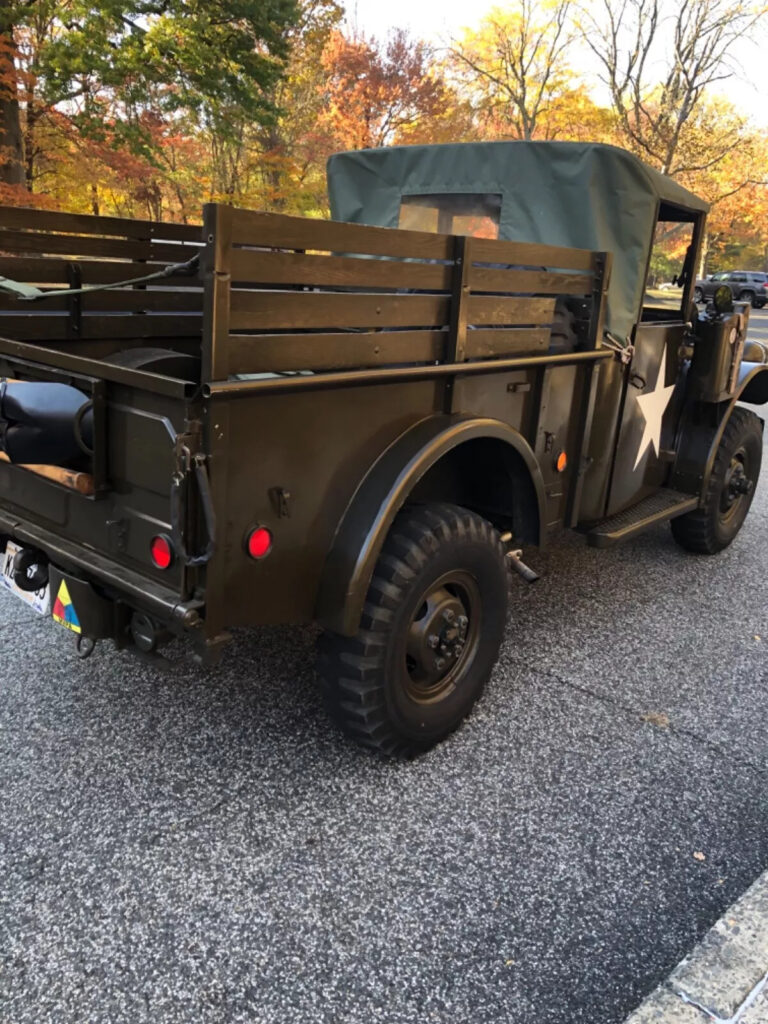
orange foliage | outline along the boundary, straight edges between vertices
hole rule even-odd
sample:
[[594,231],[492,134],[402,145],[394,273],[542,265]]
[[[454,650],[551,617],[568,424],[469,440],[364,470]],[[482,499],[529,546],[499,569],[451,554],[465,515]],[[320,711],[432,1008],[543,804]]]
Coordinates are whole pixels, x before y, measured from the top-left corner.
[[396,30],[384,45],[361,34],[349,37],[340,32],[333,33],[323,55],[323,64],[328,76],[326,90],[327,106],[321,120],[337,146],[344,149],[377,147],[393,143],[401,132],[406,131],[420,121],[438,116],[446,103],[446,88],[432,68],[429,48],[421,41],[410,39],[403,30]]

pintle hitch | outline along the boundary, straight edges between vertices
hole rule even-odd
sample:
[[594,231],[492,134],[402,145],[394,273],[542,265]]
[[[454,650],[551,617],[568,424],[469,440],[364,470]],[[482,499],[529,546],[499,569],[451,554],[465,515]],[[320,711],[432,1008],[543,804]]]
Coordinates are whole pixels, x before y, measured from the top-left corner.
[[[534,583],[540,578],[538,574],[525,563],[522,560],[522,549],[507,550],[506,557],[509,561],[511,567],[528,583]],[[501,535],[501,541],[505,544],[509,544],[514,536],[508,532]]]
[[77,657],[84,661],[93,654],[96,646],[96,640],[90,637],[83,635],[78,635],[75,639],[75,646]]

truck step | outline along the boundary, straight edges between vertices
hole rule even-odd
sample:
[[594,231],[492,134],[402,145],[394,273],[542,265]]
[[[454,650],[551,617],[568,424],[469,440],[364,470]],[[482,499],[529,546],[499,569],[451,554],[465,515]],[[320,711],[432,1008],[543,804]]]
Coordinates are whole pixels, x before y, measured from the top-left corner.
[[664,488],[644,499],[635,505],[600,522],[587,532],[588,543],[592,546],[600,548],[609,547],[627,540],[642,532],[654,524],[666,521],[693,510],[698,506],[698,496],[683,493],[672,489]]

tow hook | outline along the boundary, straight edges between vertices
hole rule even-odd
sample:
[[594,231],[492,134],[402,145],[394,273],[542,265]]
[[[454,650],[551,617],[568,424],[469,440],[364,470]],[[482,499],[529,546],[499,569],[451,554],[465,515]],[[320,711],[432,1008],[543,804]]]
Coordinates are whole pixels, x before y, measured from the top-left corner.
[[75,641],[76,653],[78,658],[85,660],[93,654],[96,644],[95,640],[87,636],[77,635]]
[[[528,583],[534,583],[540,578],[538,574],[525,563],[522,560],[522,549],[507,551],[506,557],[509,561],[512,568]],[[503,543],[508,544],[512,539],[512,533],[505,533],[500,538]]]

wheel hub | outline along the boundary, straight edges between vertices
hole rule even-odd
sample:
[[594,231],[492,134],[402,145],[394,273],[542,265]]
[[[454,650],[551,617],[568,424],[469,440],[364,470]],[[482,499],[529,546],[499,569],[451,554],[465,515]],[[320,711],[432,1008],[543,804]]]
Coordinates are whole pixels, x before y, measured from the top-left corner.
[[725,476],[724,485],[721,498],[721,512],[725,514],[730,513],[742,496],[751,494],[754,486],[753,481],[748,478],[742,458],[738,452],[732,459]]
[[408,631],[406,650],[406,665],[414,696],[420,699],[435,697],[452,685],[457,669],[462,662],[471,628],[469,602],[459,587],[448,584],[437,585],[424,597],[415,614]]

